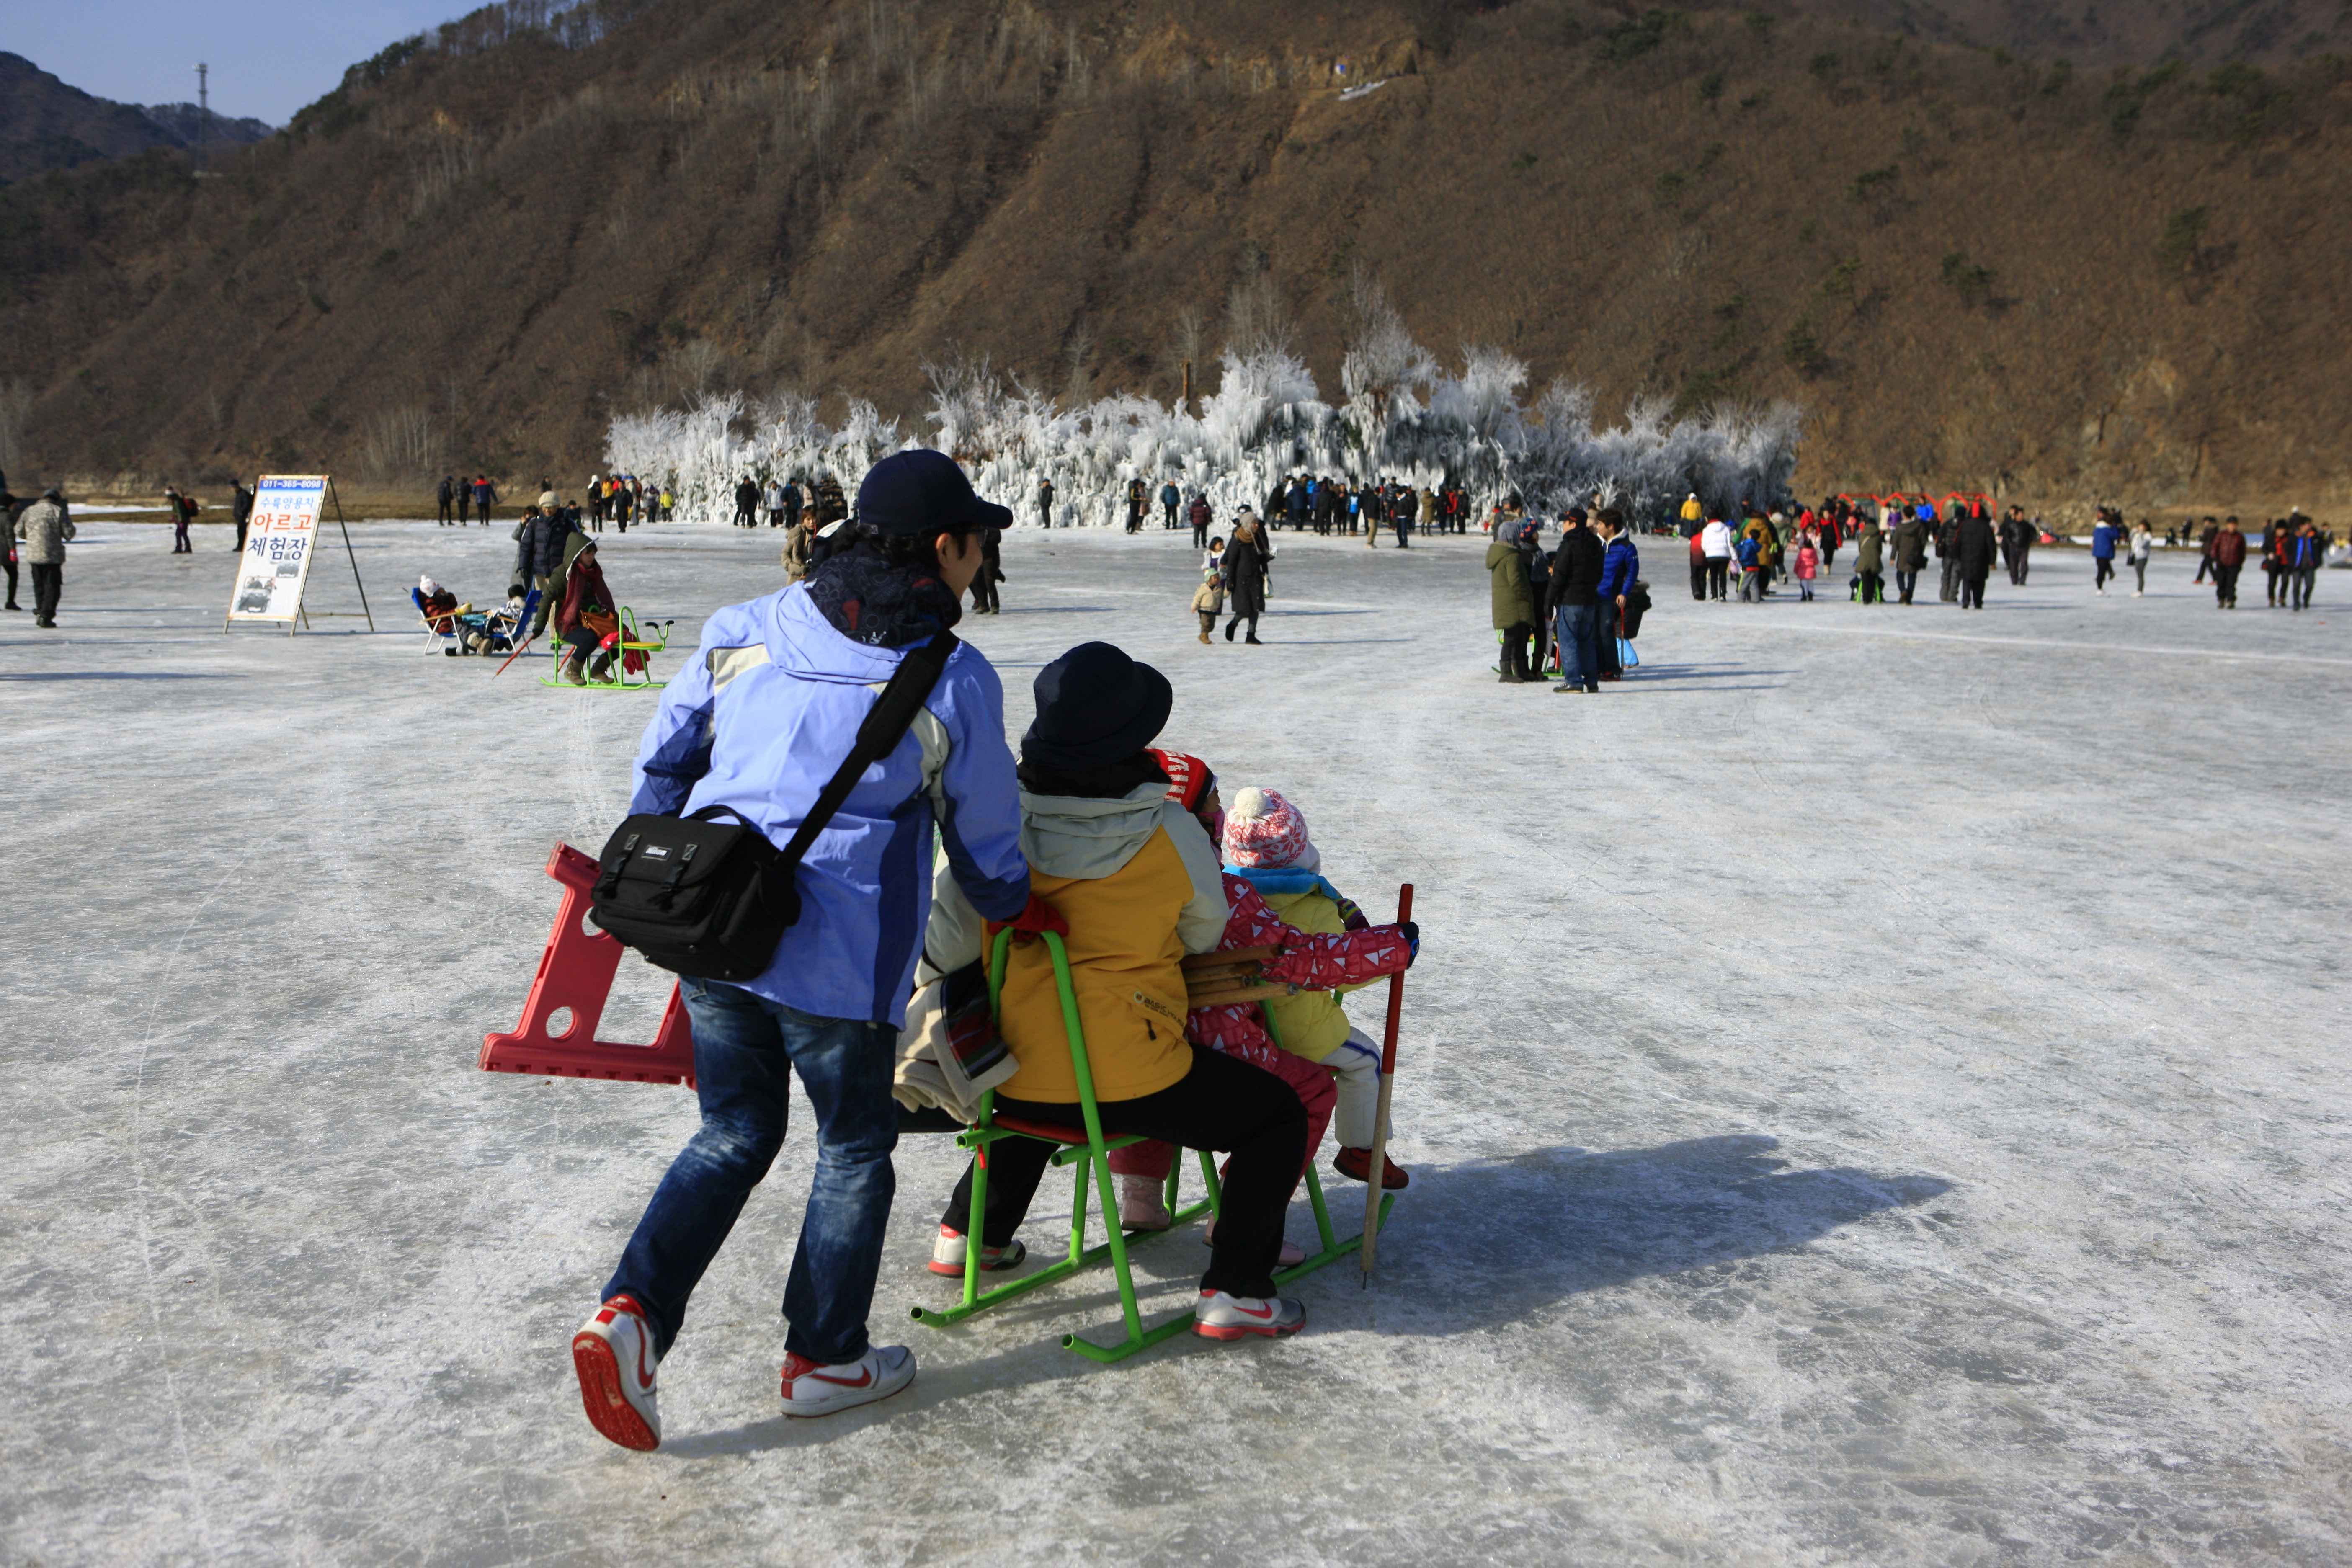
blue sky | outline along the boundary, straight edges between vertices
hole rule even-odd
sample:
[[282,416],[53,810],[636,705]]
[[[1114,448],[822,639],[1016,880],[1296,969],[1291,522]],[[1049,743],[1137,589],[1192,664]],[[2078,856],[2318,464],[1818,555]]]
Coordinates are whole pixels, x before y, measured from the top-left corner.
[[212,108],[227,117],[258,117],[281,127],[297,110],[337,86],[344,68],[402,37],[431,28],[472,8],[470,0],[0,0],[0,48],[21,55],[71,85],[100,97],[138,104],[195,100],[195,63],[209,64]]

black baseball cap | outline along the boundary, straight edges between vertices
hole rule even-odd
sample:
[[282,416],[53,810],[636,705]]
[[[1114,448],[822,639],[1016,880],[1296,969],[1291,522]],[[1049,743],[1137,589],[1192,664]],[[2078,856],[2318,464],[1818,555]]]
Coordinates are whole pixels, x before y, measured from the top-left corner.
[[884,537],[924,537],[939,532],[958,532],[979,528],[1009,528],[1013,515],[1009,509],[979,500],[958,463],[937,450],[918,448],[891,453],[874,465],[864,478],[857,495],[856,511],[864,526]]

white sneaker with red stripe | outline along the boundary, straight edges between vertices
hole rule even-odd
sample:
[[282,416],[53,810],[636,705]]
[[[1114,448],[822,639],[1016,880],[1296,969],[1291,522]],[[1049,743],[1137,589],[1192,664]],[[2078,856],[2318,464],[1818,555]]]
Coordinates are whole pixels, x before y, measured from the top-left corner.
[[640,1304],[624,1293],[604,1302],[572,1338],[572,1348],[585,1414],[597,1431],[615,1444],[633,1450],[650,1451],[657,1448],[660,1430],[655,1381],[659,1354],[654,1350],[655,1335]]
[[[967,1243],[963,1234],[942,1223],[935,1241],[934,1255],[928,1268],[935,1274],[961,1278],[966,1272]],[[1025,1258],[1025,1245],[1016,1238],[1001,1247],[982,1246],[980,1267],[986,1272],[1017,1268]]]
[[908,1386],[914,1379],[917,1363],[907,1346],[872,1347],[855,1363],[824,1366],[797,1352],[788,1353],[782,1369],[781,1395],[787,1416],[818,1416],[886,1398]]
[[1240,1298],[1223,1291],[1203,1289],[1196,1305],[1194,1332],[1202,1337],[1229,1342],[1251,1336],[1274,1337],[1297,1332],[1305,1323],[1304,1303],[1290,1298]]

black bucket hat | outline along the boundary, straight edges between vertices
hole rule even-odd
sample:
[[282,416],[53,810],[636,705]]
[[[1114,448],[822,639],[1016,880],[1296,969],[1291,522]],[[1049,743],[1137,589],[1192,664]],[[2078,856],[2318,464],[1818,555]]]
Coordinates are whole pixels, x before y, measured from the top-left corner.
[[1172,707],[1172,689],[1164,675],[1108,643],[1090,642],[1074,647],[1045,667],[1033,682],[1037,715],[1021,742],[1024,760],[1055,770],[1076,772],[1115,763],[1144,749],[1164,729]]

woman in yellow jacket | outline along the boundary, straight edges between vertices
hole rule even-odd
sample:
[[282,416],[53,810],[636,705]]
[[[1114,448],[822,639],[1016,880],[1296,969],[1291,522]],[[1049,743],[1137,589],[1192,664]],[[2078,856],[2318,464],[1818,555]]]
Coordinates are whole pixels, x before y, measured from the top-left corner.
[[[1202,1279],[1194,1331],[1219,1340],[1291,1333],[1304,1325],[1303,1305],[1274,1294],[1285,1212],[1306,1157],[1306,1112],[1290,1086],[1257,1067],[1188,1043],[1182,957],[1216,948],[1229,916],[1216,848],[1199,822],[1169,796],[1166,773],[1145,749],[1166,723],[1173,698],[1166,678],[1108,643],[1087,643],[1049,663],[1034,680],[1037,716],[1020,747],[1024,845],[1034,895],[1059,911],[1101,1124],[1107,1136],[1135,1132],[1188,1148],[1231,1152],[1209,1268]],[[1041,941],[1015,936],[997,1018],[1020,1069],[996,1091],[995,1115],[1075,1128],[1083,1121],[1052,963]],[[1013,1268],[1025,1254],[1014,1235],[1054,1150],[1041,1142],[1011,1139],[992,1145],[982,1242],[985,1268]],[[943,1213],[933,1269],[961,1275],[972,1177],[969,1168]]]

